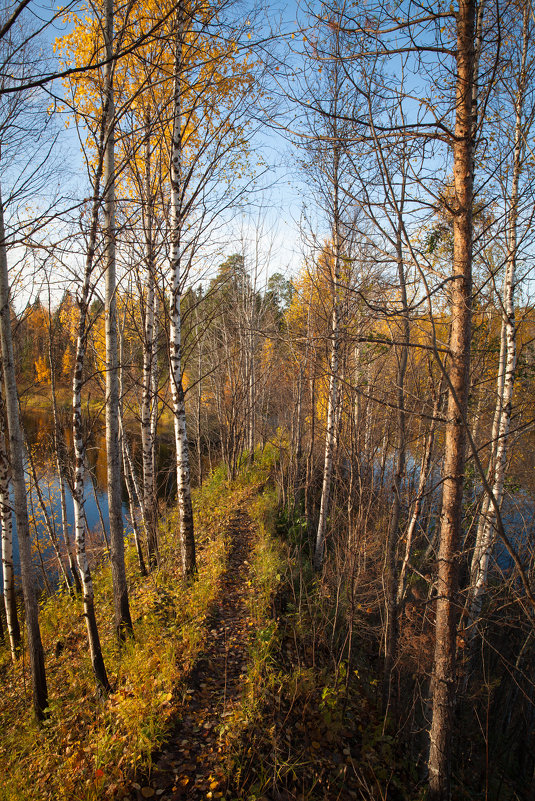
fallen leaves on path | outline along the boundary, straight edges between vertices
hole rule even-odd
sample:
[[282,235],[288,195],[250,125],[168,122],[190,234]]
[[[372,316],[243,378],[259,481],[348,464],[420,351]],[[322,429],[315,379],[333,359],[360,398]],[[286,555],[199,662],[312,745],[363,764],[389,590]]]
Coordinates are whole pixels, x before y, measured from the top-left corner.
[[227,778],[225,772],[225,720],[231,717],[240,701],[253,623],[248,616],[247,595],[253,591],[248,580],[250,566],[248,560],[251,549],[251,524],[245,512],[239,511],[232,517],[226,534],[230,543],[227,569],[221,578],[217,602],[213,606],[206,622],[206,634],[204,647],[189,678],[183,697],[183,709],[180,720],[161,751],[155,756],[150,776],[133,783],[122,797],[128,799],[160,798],[164,801],[173,801],[223,798],[227,788]]

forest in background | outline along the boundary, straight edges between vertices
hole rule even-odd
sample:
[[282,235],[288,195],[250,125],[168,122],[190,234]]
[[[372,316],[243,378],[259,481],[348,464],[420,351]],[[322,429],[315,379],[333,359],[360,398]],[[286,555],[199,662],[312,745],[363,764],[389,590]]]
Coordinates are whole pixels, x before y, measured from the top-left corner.
[[[56,773],[55,797],[98,799],[119,794],[162,743],[180,704],[176,689],[202,651],[203,626],[232,566],[238,519],[246,513],[256,537],[250,616],[256,631],[242,720],[232,738],[227,797],[336,798],[517,799],[534,797],[533,379],[535,319],[531,296],[535,34],[532,2],[386,3],[310,3],[284,11],[227,2],[73,4],[57,11],[26,1],[4,5],[0,28],[1,77],[0,324],[2,371],[0,486],[4,603],[2,677],[8,696],[0,741],[13,782],[21,782],[32,737],[41,745],[35,783],[25,797],[45,797],[46,778]],[[104,427],[110,547],[98,557],[87,536],[88,444],[95,425]],[[281,166],[269,161],[282,140],[291,176],[304,199],[300,222],[302,262],[290,276],[279,261],[272,221],[287,216],[288,193],[275,183]],[[303,761],[290,749],[282,770],[278,716],[309,714],[314,699],[318,717]],[[21,410],[47,408],[52,421],[51,443],[41,454],[26,446]],[[35,540],[47,538],[61,586],[49,599],[37,594]],[[157,469],[159,438],[172,428],[174,489]],[[79,710],[88,746],[71,745],[64,717],[69,704]],[[38,493],[45,463],[60,498],[57,520]],[[338,745],[346,767],[331,781],[323,744]],[[81,154],[66,166],[64,127]],[[40,506],[39,524],[29,510],[28,480]],[[20,576],[13,569],[13,519],[16,523]],[[95,734],[108,745],[108,760],[92,745]],[[135,728],[150,708],[151,732]],[[311,779],[304,766],[316,763],[324,770]],[[73,503],[73,523],[67,518],[66,489]],[[26,729],[18,745],[14,732],[22,720]],[[124,503],[132,533],[125,539]],[[146,670],[162,678],[152,687]]]

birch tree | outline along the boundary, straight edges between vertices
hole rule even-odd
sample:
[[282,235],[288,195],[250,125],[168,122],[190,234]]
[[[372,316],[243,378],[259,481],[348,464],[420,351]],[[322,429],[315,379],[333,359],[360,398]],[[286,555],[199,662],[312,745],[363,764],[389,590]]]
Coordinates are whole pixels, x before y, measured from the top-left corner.
[[67,517],[64,469],[62,462],[62,449],[64,452],[64,445],[60,430],[59,416],[56,393],[56,364],[53,355],[53,345],[52,318],[50,312],[51,300],[49,287],[49,317],[48,340],[48,352],[51,376],[51,390],[53,425],[53,448],[55,455],[56,471],[60,497],[61,522],[64,542],[65,542],[70,570],[77,594],[82,592],[82,586],[73,550]]
[[43,719],[48,705],[48,696],[43,649],[38,618],[38,602],[32,561],[24,466],[24,443],[19,414],[19,402],[16,381],[10,311],[10,291],[6,242],[2,201],[0,193],[0,333],[4,387],[5,387],[7,421],[9,436],[11,472],[14,495],[14,508],[20,557],[25,614],[32,683],[33,705],[37,719]]
[[[180,303],[184,286],[194,259],[223,209],[229,208],[244,193],[243,183],[231,178],[239,164],[247,164],[247,149],[244,145],[244,132],[247,125],[247,111],[254,93],[248,94],[252,87],[253,78],[246,60],[237,65],[233,55],[236,51],[236,40],[241,36],[241,25],[228,24],[229,34],[221,25],[226,5],[202,8],[181,3],[175,9],[173,34],[174,52],[172,110],[172,133],[170,150],[169,281],[169,365],[174,417],[177,481],[177,497],[180,513],[179,536],[181,542],[183,570],[186,576],[196,573],[195,543],[191,502],[190,470],[186,428],[185,395],[182,381],[183,359],[182,325]],[[198,63],[198,56],[206,48],[208,60]]]
[[331,9],[324,7],[326,23],[320,15],[317,21],[316,41],[308,55],[311,66],[321,74],[325,69],[325,75],[315,82],[313,78],[305,89],[306,105],[310,107],[309,116],[303,131],[311,143],[308,147],[309,163],[308,173],[321,201],[328,228],[328,243],[325,254],[325,265],[329,274],[330,298],[332,305],[329,339],[329,383],[323,466],[322,488],[318,523],[316,528],[314,563],[316,571],[321,570],[323,564],[333,475],[333,461],[337,443],[337,425],[340,397],[341,309],[340,305],[342,258],[350,258],[347,237],[350,222],[347,207],[347,195],[342,187],[342,181],[346,178],[344,154],[349,143],[340,116],[344,104],[350,101],[344,87],[343,52],[343,40],[340,31],[340,12],[337,7]]
[[[141,417],[143,471],[143,498],[147,536],[149,563],[154,566],[158,558],[156,476],[154,471],[156,431],[155,424],[158,403],[157,386],[158,381],[157,374],[158,369],[157,358],[157,334],[156,313],[158,298],[155,285],[155,276],[152,216],[152,205],[149,201],[145,214],[147,279],[144,324],[143,355],[143,375]],[[148,143],[146,157],[146,177],[147,191],[150,192],[150,142]]]
[[130,518],[138,560],[140,572],[143,577],[148,575],[145,563],[136,513],[136,505],[140,507],[142,518],[146,520],[146,516],[142,496],[137,481],[132,456],[123,421],[123,408],[124,388],[123,384],[124,350],[124,332],[126,315],[123,313],[122,323],[119,332],[120,339],[119,354],[119,387],[120,409],[119,420],[120,442],[123,466],[123,472],[128,494]]
[[[236,43],[245,24],[224,20],[228,4],[224,2],[213,6],[182,3],[175,8],[159,9],[157,13],[165,13],[168,39],[145,39],[146,48],[139,51],[152,67],[140,76],[137,59],[126,59],[116,64],[114,73],[120,86],[121,112],[115,115],[115,129],[128,119],[130,91],[141,99],[140,105],[145,115],[149,112],[149,125],[158,128],[162,152],[169,148],[170,157],[166,168],[163,157],[157,162],[162,174],[160,186],[165,194],[160,206],[168,211],[169,273],[164,279],[170,296],[169,329],[170,386],[172,391],[177,458],[178,498],[181,514],[180,536],[183,543],[183,566],[187,573],[196,572],[189,483],[189,465],[185,425],[185,395],[182,383],[183,344],[181,340],[180,298],[192,264],[202,245],[207,244],[210,230],[220,213],[242,194],[245,181],[232,181],[229,177],[247,161],[243,134],[250,101],[245,96],[252,83],[251,67],[246,58],[240,60]],[[147,508],[155,507],[154,484],[150,475],[150,449],[154,465],[154,423],[157,412],[155,401],[148,416],[149,363],[155,364],[150,333],[153,312],[150,302],[145,308],[146,350],[142,407],[145,450],[144,468],[147,491],[152,483],[152,502]],[[141,136],[120,135],[125,163],[133,154],[137,157],[147,139],[147,122],[145,118],[136,126]],[[118,39],[128,42],[132,32],[139,33],[147,24],[147,15],[132,10],[131,25],[118,32]],[[84,20],[77,20],[76,34],[68,39],[63,51],[76,58],[76,43],[84,38]],[[174,41],[172,61],[165,42]],[[135,141],[128,153],[124,144]],[[145,218],[148,249],[149,226]],[[119,40],[114,50],[121,50]],[[108,365],[107,374],[115,371]],[[94,105],[93,98],[86,107]],[[146,425],[150,416],[151,428]]]
[[102,117],[99,156],[93,182],[93,191],[90,223],[84,269],[83,282],[78,299],[79,313],[74,370],[72,382],[73,437],[75,462],[72,493],[74,510],[74,526],[77,562],[82,584],[84,613],[92,666],[97,686],[103,692],[109,692],[109,683],[103,658],[95,612],[94,591],[90,566],[86,550],[86,519],[84,511],[84,476],[86,459],[82,412],[82,397],[84,361],[87,348],[88,326],[88,310],[94,287],[92,281],[98,231],[98,215],[101,202],[101,185],[104,157],[104,141],[106,134],[106,115],[105,110]]
[[10,470],[5,438],[4,419],[5,409],[2,390],[0,397],[0,498],[1,512],[2,562],[3,593],[7,626],[12,658],[14,662],[20,655],[21,637],[17,606],[13,557],[13,538],[12,511],[9,490],[9,478]]
[[[487,476],[497,506],[502,507],[507,462],[517,355],[515,309],[515,291],[517,283],[518,222],[521,209],[520,182],[522,172],[525,167],[527,139],[532,126],[533,109],[526,109],[526,95],[530,79],[533,73],[533,56],[530,50],[532,31],[532,8],[529,0],[523,4],[520,56],[513,75],[509,76],[511,83],[507,88],[512,92],[514,123],[512,134],[512,161],[510,193],[506,201],[506,255],[502,294],[500,299],[501,313],[500,349],[497,376],[496,402],[491,435],[491,451]],[[471,574],[466,631],[470,655],[476,626],[481,612],[495,534],[496,509],[486,494],[483,500],[478,523],[475,545],[471,563]]]
[[[315,547],[314,564],[317,571],[321,570],[323,563],[327,525],[327,519],[330,503],[334,453],[336,446],[337,429],[336,424],[336,412],[339,401],[339,388],[340,330],[339,287],[340,279],[340,253],[338,187],[334,191],[334,200],[333,246],[332,287],[333,309],[330,333],[331,347],[329,371],[329,390],[325,442],[325,447],[322,488],[319,517],[316,535]],[[333,162],[335,181],[338,177],[338,156],[335,152]]]
[[110,533],[112,577],[113,582],[115,627],[118,637],[122,639],[133,630],[129,604],[124,554],[124,533],[121,491],[121,463],[119,421],[119,368],[118,359],[115,206],[115,139],[114,66],[114,17],[113,0],[105,0],[104,35],[105,52],[108,63],[105,69],[104,93],[106,116],[106,133],[104,157],[104,224],[105,246],[105,311],[106,333],[106,437],[108,506]]
[[170,260],[170,319],[169,342],[170,377],[173,402],[177,480],[177,497],[180,515],[179,532],[183,572],[185,576],[193,576],[196,572],[196,560],[188,445],[186,427],[186,416],[182,374],[181,311],[180,307],[182,276],[182,231],[183,179],[182,175],[183,163],[182,132],[183,128],[182,109],[185,36],[188,22],[184,5],[181,1],[177,8],[175,38],[174,43],[175,55],[173,99],[173,131],[171,143],[171,166],[170,239],[171,243]]

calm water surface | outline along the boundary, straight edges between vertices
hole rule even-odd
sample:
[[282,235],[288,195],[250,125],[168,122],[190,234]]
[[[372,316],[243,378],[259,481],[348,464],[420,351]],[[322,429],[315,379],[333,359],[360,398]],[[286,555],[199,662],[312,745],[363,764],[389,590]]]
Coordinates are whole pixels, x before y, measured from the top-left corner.
[[[89,542],[95,547],[100,547],[104,541],[102,522],[107,535],[109,531],[109,520],[106,488],[107,474],[105,439],[103,420],[86,421],[86,432],[87,466],[84,479],[84,509],[90,533]],[[32,453],[40,488],[48,514],[58,534],[58,538],[62,541],[61,522],[60,489],[53,446],[53,424],[51,414],[45,411],[32,411],[23,414],[23,423],[27,441]],[[44,522],[36,490],[32,486],[33,480],[27,471],[28,500],[35,565],[43,563],[52,582],[58,570]],[[174,495],[175,485],[173,458],[174,449],[170,430],[158,435],[157,456],[158,486],[159,497],[170,499]],[[139,466],[141,459],[141,441],[139,428],[132,425],[126,428],[134,463]],[[73,441],[69,415],[62,413],[61,429],[70,462],[72,464]],[[73,539],[74,510],[72,497],[68,484],[64,480],[69,536]],[[131,532],[126,486],[122,481],[123,515],[126,536]],[[14,536],[14,559],[16,573],[20,570],[18,544]],[[13,518],[13,526],[16,534],[16,524]],[[0,589],[3,584],[0,574]],[[43,570],[39,570],[41,581]]]

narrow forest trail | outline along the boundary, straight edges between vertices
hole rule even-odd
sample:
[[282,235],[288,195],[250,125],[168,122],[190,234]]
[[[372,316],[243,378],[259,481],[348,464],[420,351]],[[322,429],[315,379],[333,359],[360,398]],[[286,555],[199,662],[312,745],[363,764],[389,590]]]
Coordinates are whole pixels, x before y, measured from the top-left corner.
[[126,799],[160,798],[166,801],[217,799],[225,796],[227,780],[223,769],[225,754],[219,734],[221,726],[240,700],[251,637],[250,621],[247,611],[249,561],[252,545],[252,524],[246,511],[242,507],[232,515],[226,534],[230,541],[227,567],[220,580],[218,597],[206,622],[206,635],[203,649],[187,681],[185,697],[180,719],[162,749],[156,754],[150,775],[133,783]]

